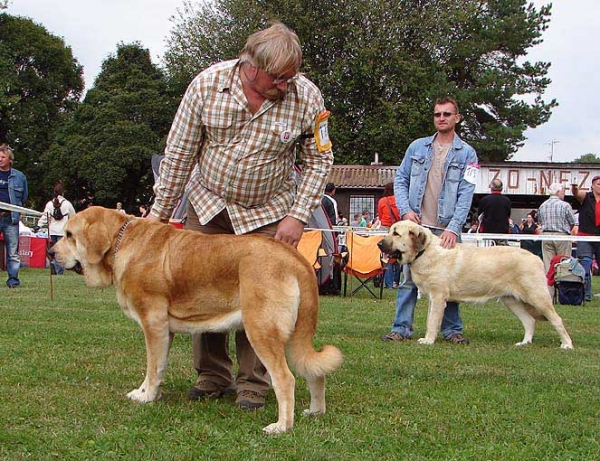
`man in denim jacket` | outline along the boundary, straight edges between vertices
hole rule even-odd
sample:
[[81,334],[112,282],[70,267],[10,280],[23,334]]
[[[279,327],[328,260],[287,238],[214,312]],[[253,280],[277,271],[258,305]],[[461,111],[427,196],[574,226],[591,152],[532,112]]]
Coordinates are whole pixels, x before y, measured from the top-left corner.
[[[14,205],[23,206],[27,199],[28,195],[28,187],[25,175],[12,167],[14,156],[11,148],[6,144],[0,144],[0,202],[8,203]],[[20,283],[18,276],[20,265],[20,258],[18,253],[19,237],[19,227],[20,213],[0,209],[0,232],[3,232],[7,265],[8,279],[6,283],[9,288],[19,287]]]
[[[436,101],[434,108],[434,124],[437,131],[433,136],[418,139],[410,145],[401,164],[396,173],[394,189],[397,204],[402,220],[410,220],[428,227],[441,238],[442,248],[452,249],[460,239],[461,230],[470,209],[479,169],[478,160],[475,150],[456,135],[455,127],[461,118],[456,101],[448,96]],[[396,305],[396,314],[391,332],[381,339],[385,341],[403,341],[412,337],[414,312],[418,294],[417,288],[411,280],[409,266],[405,266],[403,270],[404,274],[404,282],[398,289]],[[456,344],[467,344],[468,340],[462,334],[463,326],[458,304],[454,302],[447,302],[441,329],[445,339]]]

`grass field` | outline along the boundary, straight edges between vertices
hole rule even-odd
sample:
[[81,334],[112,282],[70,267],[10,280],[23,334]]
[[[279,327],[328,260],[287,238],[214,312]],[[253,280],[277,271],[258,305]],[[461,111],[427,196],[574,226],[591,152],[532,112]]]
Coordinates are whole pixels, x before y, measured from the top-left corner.
[[[582,307],[557,306],[576,347],[571,351],[560,350],[558,336],[548,323],[539,323],[533,346],[515,348],[523,333],[521,324],[508,310],[496,303],[461,306],[469,346],[456,346],[441,341],[430,347],[415,342],[384,344],[379,337],[388,332],[394,313],[394,290],[386,290],[383,302],[360,295],[352,300],[339,297],[322,297],[316,345],[335,344],[346,355],[343,368],[328,378],[327,397],[328,413],[322,417],[306,417],[301,414],[309,398],[304,380],[296,380],[296,425],[291,432],[277,436],[264,436],[261,428],[276,419],[276,401],[271,391],[264,410],[249,413],[236,408],[232,399],[201,402],[186,401],[186,392],[195,380],[188,335],[175,336],[161,402],[144,405],[132,403],[124,395],[142,382],[145,370],[145,344],[139,327],[120,312],[113,289],[87,289],[82,278],[72,273],[53,278],[54,300],[50,299],[49,272],[35,268],[21,271],[22,288],[7,290],[2,279],[0,302],[0,460],[12,460],[459,460],[600,460],[600,297]],[[418,335],[423,334],[426,309],[424,298],[417,307],[415,325]]]

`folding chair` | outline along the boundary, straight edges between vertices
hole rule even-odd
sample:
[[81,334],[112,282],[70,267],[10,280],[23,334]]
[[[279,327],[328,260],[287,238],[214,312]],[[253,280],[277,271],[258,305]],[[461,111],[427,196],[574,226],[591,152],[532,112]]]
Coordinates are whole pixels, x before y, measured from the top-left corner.
[[317,274],[321,267],[319,260],[319,257],[323,256],[323,251],[321,247],[322,243],[322,232],[318,230],[312,230],[304,232],[300,241],[298,244],[297,249],[314,268]]
[[[381,252],[377,244],[385,236],[381,235],[361,236],[349,231],[347,235],[346,245],[348,250],[347,261],[343,268],[344,276],[344,297],[347,293],[348,276],[354,277],[360,285],[349,294],[352,296],[364,288],[374,297],[378,297],[368,284],[384,274],[385,268],[382,263],[381,256]],[[383,282],[379,286],[379,300],[383,298]]]

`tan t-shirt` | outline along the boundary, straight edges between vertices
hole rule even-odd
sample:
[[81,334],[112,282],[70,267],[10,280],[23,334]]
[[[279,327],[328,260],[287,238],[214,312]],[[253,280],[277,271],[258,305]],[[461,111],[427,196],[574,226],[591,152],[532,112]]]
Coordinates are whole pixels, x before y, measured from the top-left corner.
[[433,144],[434,150],[434,154],[430,170],[428,174],[427,182],[422,204],[421,209],[421,223],[425,225],[434,226],[438,226],[438,202],[442,188],[445,168],[444,167],[446,158],[452,143],[441,145],[436,139]]

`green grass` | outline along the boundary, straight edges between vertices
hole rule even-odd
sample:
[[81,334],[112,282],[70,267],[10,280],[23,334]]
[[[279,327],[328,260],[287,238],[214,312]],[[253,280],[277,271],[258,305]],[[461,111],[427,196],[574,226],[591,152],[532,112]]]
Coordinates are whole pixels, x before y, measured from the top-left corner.
[[[82,278],[72,273],[54,279],[54,301],[50,296],[50,280],[46,270],[26,269],[21,272],[22,288],[11,290],[2,287],[0,303],[0,460],[387,460],[600,460],[600,298],[596,298],[584,307],[557,306],[574,341],[575,351],[560,350],[558,336],[548,323],[539,323],[533,345],[515,348],[523,333],[519,320],[498,303],[461,306],[469,346],[457,346],[440,341],[432,347],[418,345],[415,340],[400,344],[381,343],[380,337],[388,332],[394,313],[394,290],[386,290],[383,302],[362,294],[352,300],[338,297],[323,297],[316,345],[335,344],[345,355],[344,367],[328,378],[327,397],[328,413],[322,417],[304,417],[300,411],[308,405],[309,396],[303,379],[296,380],[296,425],[291,432],[277,436],[263,436],[262,427],[276,420],[276,400],[271,392],[266,409],[252,413],[236,409],[233,400],[187,402],[185,394],[195,379],[188,336],[178,335],[174,341],[161,401],[143,406],[128,401],[124,395],[142,382],[145,370],[145,344],[139,327],[120,312],[113,289],[87,289]],[[418,335],[423,335],[426,310],[425,300],[419,302],[414,323]]]

